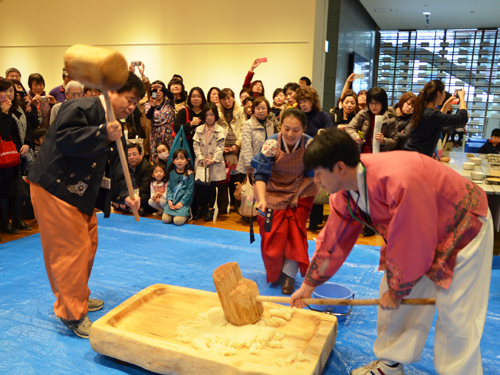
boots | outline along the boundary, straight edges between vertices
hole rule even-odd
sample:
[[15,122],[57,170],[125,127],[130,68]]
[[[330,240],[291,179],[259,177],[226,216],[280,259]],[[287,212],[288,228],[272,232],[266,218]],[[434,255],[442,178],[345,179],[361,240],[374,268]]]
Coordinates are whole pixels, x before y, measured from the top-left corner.
[[12,234],[19,234],[20,232],[16,228],[12,227],[12,226],[9,220],[9,202],[8,198],[4,198],[0,199],[0,208],[1,212],[0,223],[0,229],[3,233]]
[[21,200],[18,199],[14,200],[13,205],[12,226],[20,230],[26,231],[30,231],[32,228],[24,222],[22,218],[24,216],[22,215],[23,209],[23,203],[25,203]]
[[[18,229],[19,230],[28,231],[32,230],[32,227],[28,225],[20,218],[14,217],[12,220],[12,225],[13,227]],[[18,232],[19,234],[19,231]]]

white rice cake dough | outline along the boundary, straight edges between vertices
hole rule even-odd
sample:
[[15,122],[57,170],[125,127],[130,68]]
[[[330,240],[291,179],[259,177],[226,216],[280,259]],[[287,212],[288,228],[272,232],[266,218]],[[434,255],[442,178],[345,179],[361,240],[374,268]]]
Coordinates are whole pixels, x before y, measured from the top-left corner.
[[299,353],[297,354],[292,354],[288,356],[285,358],[280,358],[275,361],[275,362],[278,366],[283,367],[289,366],[296,362],[311,362],[311,359],[303,354],[304,353]]
[[269,310],[270,316],[275,317],[283,319],[289,322],[294,312],[294,308],[274,308]]
[[[238,349],[248,348],[250,353],[255,355],[259,355],[261,350],[267,348],[280,348],[284,346],[280,341],[286,336],[271,325],[276,324],[278,326],[286,324],[285,320],[279,318],[270,318],[276,320],[272,322],[262,319],[254,325],[236,326],[231,324],[225,319],[223,311],[221,307],[216,307],[209,310],[205,313],[200,313],[196,320],[187,320],[182,322],[177,326],[176,335],[176,340],[191,345],[196,349],[202,350],[226,356],[237,354]],[[276,323],[277,319],[285,324]]]
[[273,315],[268,321],[269,326],[274,327],[278,327],[285,326],[286,324],[286,320],[278,317],[274,317]]

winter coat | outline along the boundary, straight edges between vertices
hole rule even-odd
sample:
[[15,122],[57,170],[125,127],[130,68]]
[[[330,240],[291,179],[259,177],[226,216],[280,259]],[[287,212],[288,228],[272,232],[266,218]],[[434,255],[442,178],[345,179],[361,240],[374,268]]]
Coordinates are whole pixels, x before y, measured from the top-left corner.
[[[245,115],[241,107],[234,101],[233,114],[233,118],[230,124],[236,136],[236,146],[241,147],[242,141],[241,134],[241,130],[243,125],[246,121]],[[229,126],[225,118],[224,113],[224,108],[221,104],[219,107],[219,119],[216,123],[221,126],[227,133]]]
[[206,124],[197,127],[196,131],[193,137],[193,141],[194,151],[196,156],[195,171],[197,167],[202,165],[202,161],[208,158],[213,160],[216,162],[209,166],[210,170],[210,181],[221,181],[227,179],[224,155],[224,143],[227,132],[219,125],[215,124],[215,128],[213,134],[210,139],[208,145],[206,145],[204,131]]
[[[396,146],[397,140],[397,120],[389,117],[388,111],[385,112],[382,124],[381,131],[384,137],[385,143],[384,145],[380,144],[380,151],[387,151],[391,150]],[[358,131],[362,131],[365,138],[368,130],[371,124],[371,118],[370,120],[371,113],[368,108],[359,112],[349,124],[345,130],[354,140],[359,137]],[[372,137],[376,137],[374,133]]]
[[237,168],[236,170],[241,173],[246,174],[248,169],[252,169],[251,164],[252,158],[261,151],[262,146],[268,137],[274,134],[274,123],[267,117],[265,123],[265,129],[254,115],[248,121],[244,123],[242,130],[242,147],[240,151],[240,155]]
[[409,138],[411,133],[412,123],[413,125],[412,118],[412,114],[408,115],[402,115],[397,117],[398,129],[398,139],[397,144],[395,149],[398,150],[403,150],[404,145],[405,145]]

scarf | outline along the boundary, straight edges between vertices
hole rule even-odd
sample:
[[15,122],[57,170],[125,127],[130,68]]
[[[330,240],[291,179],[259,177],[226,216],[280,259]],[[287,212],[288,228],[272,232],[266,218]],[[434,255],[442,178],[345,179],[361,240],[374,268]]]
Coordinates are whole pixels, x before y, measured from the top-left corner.
[[[13,114],[12,115],[17,124],[18,134],[22,145],[24,145],[26,135],[27,127],[27,120],[24,111],[19,107],[17,110],[19,117]],[[30,148],[28,152],[24,158],[22,158],[21,168],[22,176],[26,176],[29,172],[34,163],[34,157],[33,150]]]

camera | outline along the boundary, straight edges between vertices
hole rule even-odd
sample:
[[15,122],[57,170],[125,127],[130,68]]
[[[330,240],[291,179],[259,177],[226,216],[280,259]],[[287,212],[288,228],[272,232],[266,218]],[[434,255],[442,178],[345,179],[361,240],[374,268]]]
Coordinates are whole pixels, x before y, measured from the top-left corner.
[[152,98],[155,99],[157,98],[157,89],[153,89],[151,95]]
[[24,99],[26,97],[27,93],[24,91],[17,91],[17,92],[20,96],[21,99]]
[[141,61],[132,61],[131,64],[133,66],[140,67],[142,65]]
[[453,95],[454,97],[458,98],[459,96],[458,97],[458,92],[461,90],[457,89],[456,89]]
[[49,98],[45,96],[41,96],[40,101],[41,102],[48,102],[49,100]]

